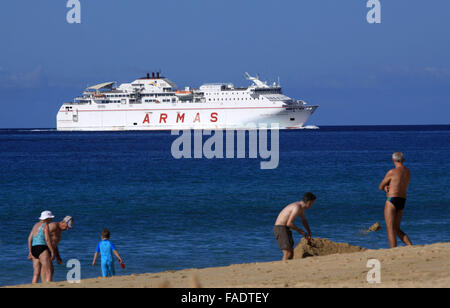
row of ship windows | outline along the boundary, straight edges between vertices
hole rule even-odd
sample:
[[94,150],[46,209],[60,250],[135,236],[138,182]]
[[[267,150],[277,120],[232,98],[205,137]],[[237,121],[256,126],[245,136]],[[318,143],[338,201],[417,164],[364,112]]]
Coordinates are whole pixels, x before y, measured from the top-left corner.
[[[147,100],[147,99],[143,101],[146,102],[171,102],[171,100],[169,99],[163,99],[160,101],[153,99],[151,99]],[[110,103],[121,103],[121,101],[119,100],[103,100],[99,103],[105,104]],[[79,101],[82,103],[88,103],[91,101]],[[134,100],[130,100],[130,102],[134,102]],[[173,99],[172,102],[175,102],[175,99]]]
[[210,93],[206,92],[205,95],[228,95],[232,94],[233,95],[244,94],[246,93],[232,92],[220,92]]
[[141,94],[141,96],[146,97],[144,96],[151,97],[158,97],[169,96],[173,96],[173,94],[169,93],[167,94]]
[[[257,100],[257,98],[228,98],[230,99],[226,98],[220,98],[222,99],[217,99],[217,101],[222,100],[220,101],[227,100],[231,100],[229,101],[234,100]],[[216,101],[216,99],[214,98],[212,99],[210,98],[207,100],[212,101]]]
[[[159,97],[166,96],[170,96],[173,94],[143,94],[140,96],[147,97]],[[130,94],[118,95],[110,95],[106,94],[105,97],[112,98],[117,98],[128,97],[132,96]]]
[[120,97],[118,98],[123,97],[129,97],[129,95],[104,95],[107,97],[111,97],[115,98]]
[[[158,100],[154,99],[147,99],[149,100],[144,100],[144,102],[159,102]],[[171,102],[171,100],[169,99],[162,99],[162,102]],[[172,99],[172,102],[175,102],[175,99]]]
[[[160,101],[159,101],[155,99],[145,99],[144,102],[176,102],[176,99],[163,99]],[[230,99],[226,98],[224,99],[217,99],[217,101],[223,101],[234,100],[232,101],[241,100],[252,100],[252,98],[236,98]],[[104,103],[121,103],[121,101],[119,100],[105,100],[101,102]],[[212,101],[216,101],[216,99],[214,98],[212,99],[210,98],[207,100]],[[255,98],[253,98],[253,100],[258,100]],[[86,102],[88,102],[87,100]]]
[[[215,93],[208,92],[210,93],[206,92],[205,91],[205,95],[234,95],[247,94],[244,92],[232,92],[223,91],[219,92],[213,92]],[[267,92],[274,92],[272,93],[277,94],[280,92],[272,89],[261,89],[260,91],[266,90],[264,91]]]
[[[121,101],[119,100],[103,100],[98,103],[104,104],[115,103],[121,103]],[[90,103],[90,101],[81,101],[83,104],[83,102]]]

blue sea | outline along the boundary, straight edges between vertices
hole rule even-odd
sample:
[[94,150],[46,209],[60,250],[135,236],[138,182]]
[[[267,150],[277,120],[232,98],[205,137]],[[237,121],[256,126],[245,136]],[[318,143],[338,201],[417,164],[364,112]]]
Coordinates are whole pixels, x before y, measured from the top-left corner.
[[[280,159],[278,169],[260,170],[260,159],[173,159],[170,146],[177,137],[167,132],[109,132],[101,133],[57,132],[53,130],[0,130],[0,286],[32,282],[32,264],[28,259],[27,236],[43,210],[52,210],[58,221],[68,214],[75,218],[74,228],[63,233],[60,249],[63,260],[80,259],[82,279],[101,276],[100,266],[92,267],[91,263],[102,228],[111,230],[111,239],[126,263],[125,271],[115,264],[118,275],[226,265],[277,260],[282,257],[272,233],[273,224],[280,210],[286,205],[301,198],[304,192],[313,191],[318,197],[316,204],[306,214],[314,236],[369,248],[388,248],[383,215],[385,195],[376,189],[388,169],[392,168],[391,156],[394,151],[404,151],[407,166],[411,169],[412,179],[402,227],[416,245],[450,241],[450,126],[346,126],[280,132]],[[376,222],[382,223],[383,231],[366,235],[360,232]],[[63,265],[56,266],[55,281],[65,280],[68,269]],[[295,234],[296,243],[301,238]]]

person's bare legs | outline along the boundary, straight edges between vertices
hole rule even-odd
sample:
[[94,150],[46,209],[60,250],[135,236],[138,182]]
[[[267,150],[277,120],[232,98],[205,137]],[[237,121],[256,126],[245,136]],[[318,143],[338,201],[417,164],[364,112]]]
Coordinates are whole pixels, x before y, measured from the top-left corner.
[[41,270],[42,282],[51,282],[52,280],[51,261],[50,254],[48,250],[43,251],[39,257],[39,258],[41,266]]
[[33,274],[32,283],[35,284],[39,282],[39,280],[41,273],[41,267],[40,260],[33,257],[32,259],[33,265]]
[[283,261],[285,261],[293,259],[294,254],[293,250],[282,250],[283,254],[282,262]]
[[405,245],[411,246],[412,244],[407,234],[402,231],[400,227],[401,223],[403,210],[399,211],[397,211],[395,221],[395,230],[397,235],[404,244],[405,242]]
[[391,248],[397,247],[396,230],[396,217],[397,215],[395,206],[390,202],[387,201],[385,207],[385,219],[388,237],[388,241]]

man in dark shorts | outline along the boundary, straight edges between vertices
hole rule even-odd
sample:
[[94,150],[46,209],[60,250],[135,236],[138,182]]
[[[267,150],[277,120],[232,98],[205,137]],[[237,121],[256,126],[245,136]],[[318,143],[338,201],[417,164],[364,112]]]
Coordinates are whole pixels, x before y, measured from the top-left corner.
[[[309,192],[306,193],[301,201],[295,202],[288,205],[281,211],[275,223],[274,230],[274,234],[279,247],[283,253],[282,261],[293,259],[294,255],[294,242],[291,229],[295,230],[305,237],[309,242],[311,239],[311,231],[305,216],[305,210],[311,208],[316,200],[316,196]],[[294,221],[300,215],[303,224],[307,231],[306,232],[295,226]]]
[[397,236],[407,245],[412,245],[412,244],[409,238],[400,228],[402,216],[406,201],[407,191],[410,181],[410,170],[403,165],[404,160],[404,156],[400,151],[393,154],[392,158],[395,168],[390,170],[380,184],[378,189],[385,191],[387,196],[385,207],[385,218],[389,244],[391,248],[397,247]]

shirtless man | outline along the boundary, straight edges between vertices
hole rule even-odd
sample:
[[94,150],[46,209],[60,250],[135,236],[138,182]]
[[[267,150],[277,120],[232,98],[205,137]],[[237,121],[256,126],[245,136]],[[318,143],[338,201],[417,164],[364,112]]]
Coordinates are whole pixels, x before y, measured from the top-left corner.
[[379,189],[385,191],[387,196],[385,207],[385,218],[389,244],[391,248],[397,247],[397,242],[396,235],[407,245],[412,245],[412,244],[409,238],[400,228],[402,218],[402,214],[406,203],[407,191],[410,181],[410,170],[403,165],[404,157],[401,152],[395,152],[392,157],[393,162],[396,168],[389,171],[379,186]]
[[[309,242],[311,239],[311,231],[305,216],[305,210],[311,208],[316,200],[316,196],[309,192],[306,193],[301,201],[295,202],[288,205],[281,211],[275,223],[274,230],[274,234],[278,244],[283,253],[282,261],[293,259],[294,255],[294,243],[291,228],[307,238]],[[294,221],[299,215],[303,224],[307,231],[306,232],[295,226]]]
[[[62,264],[62,260],[59,251],[58,246],[61,239],[62,233],[62,232],[67,230],[73,227],[73,218],[70,216],[66,216],[62,221],[57,223],[53,222],[49,224],[49,233],[52,245],[55,255],[58,264]],[[53,262],[51,265],[51,270],[53,276],[54,271]]]

